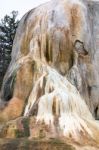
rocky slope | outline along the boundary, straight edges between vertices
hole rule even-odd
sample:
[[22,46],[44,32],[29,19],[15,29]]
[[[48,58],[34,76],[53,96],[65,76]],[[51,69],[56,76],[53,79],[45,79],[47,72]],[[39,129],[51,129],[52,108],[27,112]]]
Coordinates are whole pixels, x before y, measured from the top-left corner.
[[[1,124],[0,137],[7,138],[15,138],[28,137],[31,139],[42,140],[40,139],[46,140],[51,138],[56,139],[65,143],[72,144],[75,149],[99,149],[99,123],[94,120],[99,118],[99,110],[98,87],[98,49],[96,46],[98,40],[94,38],[96,30],[98,31],[98,21],[96,20],[99,10],[96,5],[98,4],[92,2],[77,0],[53,0],[26,13],[20,22],[14,41],[12,53],[12,60],[4,79],[1,91],[1,100],[0,120]],[[2,124],[7,121],[6,125]]]

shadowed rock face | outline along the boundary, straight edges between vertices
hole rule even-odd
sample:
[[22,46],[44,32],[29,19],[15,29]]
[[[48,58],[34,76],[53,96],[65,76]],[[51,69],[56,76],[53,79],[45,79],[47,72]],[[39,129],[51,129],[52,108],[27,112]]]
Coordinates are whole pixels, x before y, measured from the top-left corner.
[[20,116],[34,116],[37,120],[33,122],[33,126],[31,130],[31,137],[38,137],[38,130],[36,130],[36,121],[42,129],[42,122],[46,125],[51,129],[48,134],[55,138],[59,137],[68,139],[80,143],[82,137],[84,139],[83,143],[89,140],[94,141],[98,146],[99,127],[98,123],[93,119],[92,114],[98,119],[98,99],[96,103],[92,98],[95,93],[94,89],[93,89],[95,81],[94,65],[93,52],[92,26],[91,25],[92,21],[89,15],[93,15],[91,9],[92,5],[88,5],[88,4],[79,0],[53,0],[45,4],[28,12],[21,20],[16,34],[13,46],[12,55],[12,60],[9,67],[4,79],[1,91],[1,104],[0,121],[8,121],[16,118]]

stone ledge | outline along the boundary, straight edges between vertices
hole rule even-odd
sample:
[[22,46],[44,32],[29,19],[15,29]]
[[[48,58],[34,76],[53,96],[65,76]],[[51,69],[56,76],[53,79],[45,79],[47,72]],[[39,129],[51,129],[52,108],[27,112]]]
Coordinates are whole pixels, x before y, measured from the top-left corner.
[[56,139],[53,139],[49,141],[45,141],[33,140],[29,140],[26,138],[22,139],[12,139],[14,140],[10,139],[12,140],[8,139],[0,139],[0,150],[74,150],[76,149],[72,146],[68,144],[63,143]]

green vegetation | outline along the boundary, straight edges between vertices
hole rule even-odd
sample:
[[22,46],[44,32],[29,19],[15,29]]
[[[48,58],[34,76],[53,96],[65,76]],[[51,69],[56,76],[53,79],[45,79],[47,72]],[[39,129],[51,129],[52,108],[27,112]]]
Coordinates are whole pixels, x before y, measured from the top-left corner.
[[9,15],[3,16],[5,17],[1,20],[0,25],[0,86],[1,88],[2,80],[6,71],[11,60],[11,55],[13,42],[15,35],[17,27],[19,22],[16,18],[17,18],[18,13],[17,11],[13,11],[12,10],[11,15]]
[[22,120],[23,130],[16,129],[15,132],[16,138],[27,137],[31,136],[30,135],[29,126],[29,118],[25,118]]

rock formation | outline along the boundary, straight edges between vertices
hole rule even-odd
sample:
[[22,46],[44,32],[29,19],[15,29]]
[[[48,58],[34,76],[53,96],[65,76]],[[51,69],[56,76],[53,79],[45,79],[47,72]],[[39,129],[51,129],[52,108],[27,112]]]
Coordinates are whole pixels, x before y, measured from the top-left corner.
[[[74,142],[78,142],[79,144],[90,141],[90,143],[94,145],[99,146],[99,142],[98,138],[99,134],[99,124],[94,118],[99,119],[99,103],[97,91],[98,91],[98,70],[96,70],[95,65],[97,65],[97,51],[94,56],[94,45],[92,37],[93,25],[92,27],[93,20],[92,3],[79,0],[53,0],[49,2],[34,9],[30,11],[24,16],[20,22],[15,38],[13,46],[12,55],[12,60],[10,64],[4,79],[1,91],[1,102],[0,121],[3,122],[15,119],[21,116],[28,117],[30,121],[29,120],[30,134],[31,138],[38,137],[39,128],[44,128],[44,137],[65,139],[64,141],[68,139],[69,140]],[[8,126],[8,133],[15,129],[10,130]],[[32,120],[30,116],[33,116]],[[81,138],[83,139],[81,143]],[[96,86],[97,92],[95,89]]]

